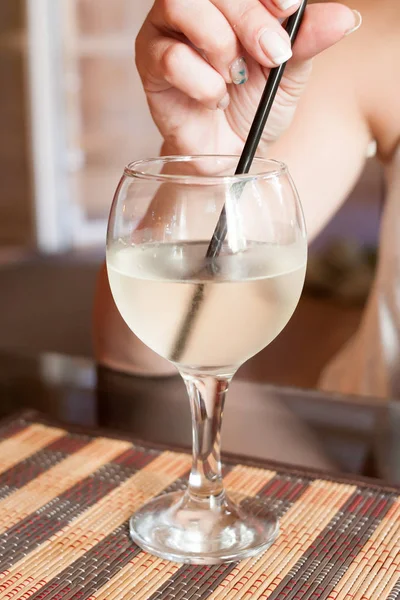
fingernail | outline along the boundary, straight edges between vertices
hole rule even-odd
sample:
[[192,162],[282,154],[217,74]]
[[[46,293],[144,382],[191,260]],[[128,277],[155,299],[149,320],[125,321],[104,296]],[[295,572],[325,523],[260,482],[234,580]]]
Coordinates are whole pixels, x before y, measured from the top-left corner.
[[353,10],[354,16],[354,25],[345,33],[345,37],[353,33],[358,30],[361,26],[363,21],[362,16],[360,12],[356,10]]
[[230,97],[228,93],[220,100],[220,101],[218,104],[218,108],[222,110],[226,110],[230,103]]
[[276,31],[266,30],[261,35],[259,41],[261,47],[265,54],[277,65],[283,64],[291,58],[292,54],[290,43],[282,38]]
[[240,57],[233,62],[230,68],[230,73],[233,84],[240,85],[246,83],[248,79],[248,70],[246,62],[244,58]]
[[300,2],[297,0],[276,0],[276,3],[280,9],[285,11],[294,6],[298,4]]

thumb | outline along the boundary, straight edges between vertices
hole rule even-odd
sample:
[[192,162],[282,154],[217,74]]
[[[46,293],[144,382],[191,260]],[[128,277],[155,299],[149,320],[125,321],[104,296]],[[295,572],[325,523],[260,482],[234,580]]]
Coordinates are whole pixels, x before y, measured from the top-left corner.
[[325,3],[312,5],[307,8],[301,28],[293,49],[293,62],[303,61],[307,61],[328,48],[334,45],[351,33],[355,32],[362,25],[362,17],[360,13],[341,4],[331,3]]

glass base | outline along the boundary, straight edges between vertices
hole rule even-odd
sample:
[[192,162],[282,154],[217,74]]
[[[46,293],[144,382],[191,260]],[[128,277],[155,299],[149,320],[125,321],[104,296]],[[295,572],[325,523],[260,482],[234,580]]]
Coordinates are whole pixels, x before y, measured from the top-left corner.
[[175,562],[195,564],[215,564],[238,561],[257,554],[267,549],[278,536],[279,522],[273,514],[264,515],[260,518],[233,504],[222,492],[221,496],[204,499],[194,498],[187,493],[178,492],[163,495],[144,505],[130,520],[130,533],[132,540],[142,548],[152,554]]

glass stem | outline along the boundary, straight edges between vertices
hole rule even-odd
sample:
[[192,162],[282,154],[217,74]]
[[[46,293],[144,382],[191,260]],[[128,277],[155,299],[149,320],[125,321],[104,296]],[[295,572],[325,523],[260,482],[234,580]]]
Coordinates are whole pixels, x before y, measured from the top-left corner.
[[212,498],[216,499],[223,494],[223,487],[220,452],[222,419],[225,399],[228,388],[233,376],[190,375],[183,372],[182,376],[185,382],[189,395],[192,419],[193,457],[192,467],[189,479],[188,493],[191,498],[197,500],[209,500],[212,504]]

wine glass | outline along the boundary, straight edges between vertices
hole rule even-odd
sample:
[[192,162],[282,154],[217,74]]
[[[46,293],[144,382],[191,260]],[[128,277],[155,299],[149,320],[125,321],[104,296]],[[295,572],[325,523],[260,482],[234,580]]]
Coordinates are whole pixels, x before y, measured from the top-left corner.
[[273,514],[257,516],[257,512],[231,500],[224,489],[221,471],[220,436],[224,401],[231,380],[239,367],[273,340],[286,325],[295,309],[303,287],[307,258],[307,243],[303,216],[297,192],[285,164],[275,161],[255,158],[250,174],[233,176],[238,156],[208,156],[159,157],[135,162],[125,168],[112,205],[107,236],[107,265],[110,284],[115,303],[128,326],[144,343],[176,366],[187,387],[192,412],[193,460],[186,492],[164,494],[144,505],[130,520],[130,536],[143,549],[160,557],[183,563],[208,564],[241,560],[267,548],[278,535],[278,521]]

